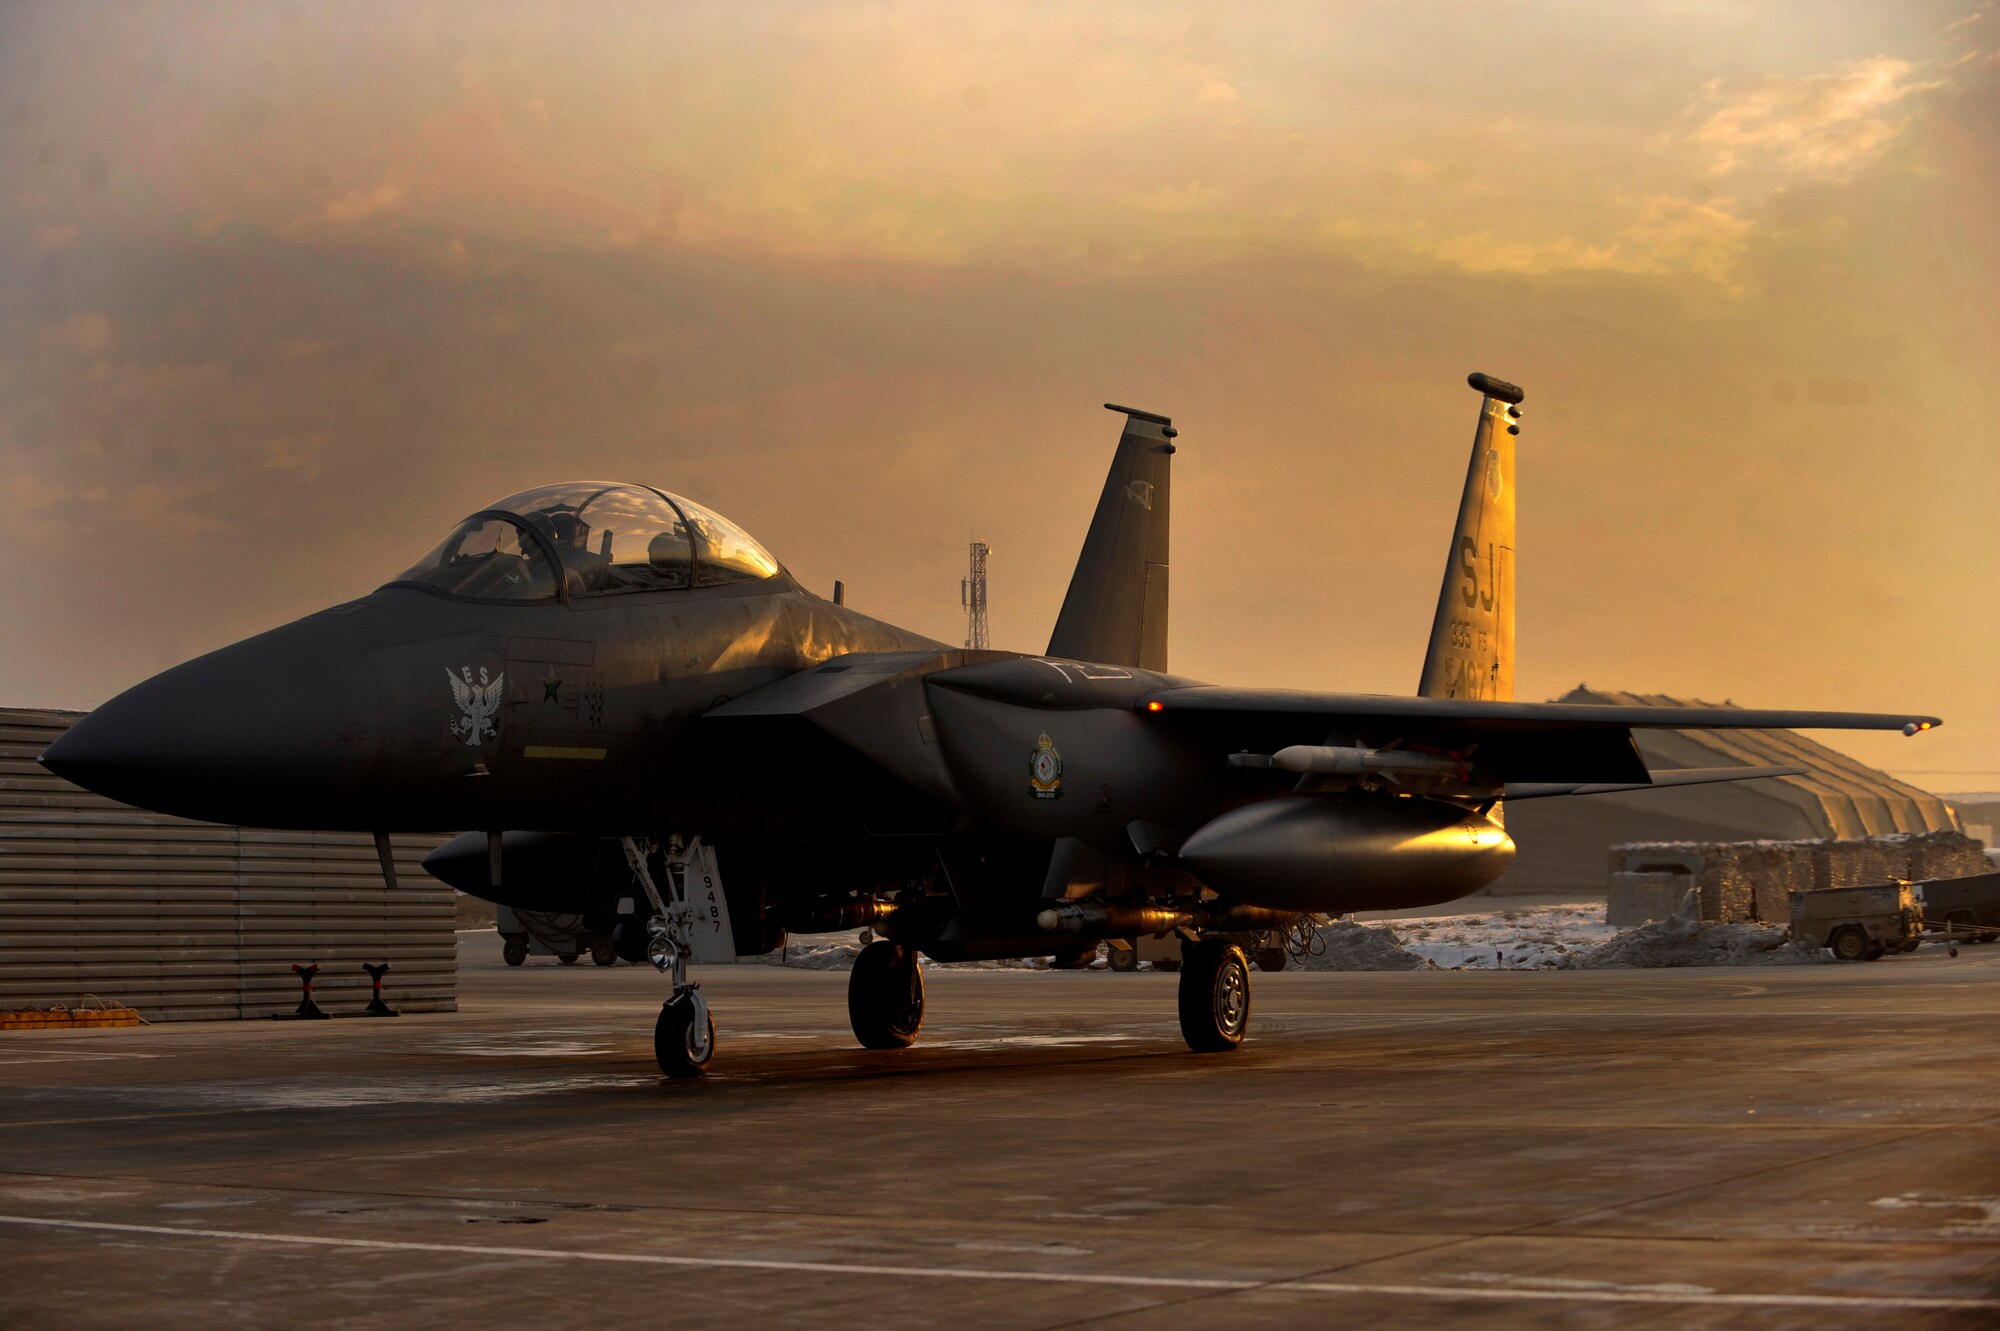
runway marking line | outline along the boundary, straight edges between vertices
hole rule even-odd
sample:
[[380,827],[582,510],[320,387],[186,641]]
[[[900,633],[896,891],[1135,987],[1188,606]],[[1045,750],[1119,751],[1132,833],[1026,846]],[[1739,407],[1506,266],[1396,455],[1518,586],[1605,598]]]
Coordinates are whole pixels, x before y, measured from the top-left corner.
[[800,1261],[750,1258],[704,1257],[369,1239],[74,1220],[0,1214],[0,1224],[31,1228],[224,1240],[301,1246],[657,1266],[691,1269],[729,1269],[861,1277],[1037,1283],[1205,1292],[1281,1292],[1499,1302],[1523,1301],[1805,1308],[1871,1308],[1901,1310],[2000,1310],[2000,1298],[1787,1294],[1736,1294],[1695,1291],[1541,1288],[1529,1286],[1454,1287],[1388,1283],[1339,1282],[1290,1278],[1242,1279]]

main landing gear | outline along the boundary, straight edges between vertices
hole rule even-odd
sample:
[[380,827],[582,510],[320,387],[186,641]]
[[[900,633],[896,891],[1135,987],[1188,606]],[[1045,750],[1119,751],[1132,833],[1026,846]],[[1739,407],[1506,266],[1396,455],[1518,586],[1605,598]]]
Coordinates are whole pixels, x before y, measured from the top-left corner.
[[882,1050],[906,1048],[915,1042],[924,1021],[925,987],[916,951],[888,940],[878,940],[865,947],[856,959],[849,978],[848,1005],[851,1026],[858,1041],[866,1048]]
[[1181,1029],[1188,1047],[1197,1053],[1222,1052],[1236,1049],[1243,1040],[1250,1014],[1250,976],[1248,960],[1240,946],[1222,939],[1205,939],[1186,944],[1179,978],[1178,1010]]

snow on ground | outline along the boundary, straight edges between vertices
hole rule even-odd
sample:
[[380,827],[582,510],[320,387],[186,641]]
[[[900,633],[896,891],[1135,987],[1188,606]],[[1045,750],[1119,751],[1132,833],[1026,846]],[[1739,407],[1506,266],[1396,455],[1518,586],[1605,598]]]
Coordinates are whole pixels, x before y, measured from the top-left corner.
[[1385,926],[1370,927],[1348,919],[1339,919],[1319,926],[1305,947],[1303,955],[1293,955],[1287,965],[1317,971],[1391,971],[1436,969],[1435,963],[1405,947],[1391,929]]
[[1805,941],[1789,941],[1787,929],[1750,923],[1719,923],[1679,917],[1650,923],[1585,952],[1571,954],[1566,964],[1582,969],[1811,964],[1833,961],[1831,955]]
[[[1691,921],[1663,921],[1623,933],[1604,923],[1603,902],[1507,904],[1468,914],[1387,918],[1378,915],[1332,921],[1321,927],[1310,954],[1287,965],[1313,971],[1382,971],[1428,969],[1539,969],[1791,964],[1830,960],[1822,952],[1784,943],[1783,930],[1753,925],[1724,925]],[[857,934],[801,937],[755,963],[825,971],[847,971],[862,945]],[[950,969],[1047,969],[1047,958],[952,963]],[[1108,969],[1102,952],[1088,969]]]
[[1575,902],[1550,905],[1505,906],[1469,914],[1363,921],[1374,928],[1391,928],[1404,949],[1442,969],[1536,969],[1563,966],[1570,956],[1612,941],[1619,931],[1604,923],[1605,905],[1601,902]]
[[[862,946],[858,933],[842,935],[814,935],[789,940],[784,948],[762,957],[745,959],[759,964],[780,965],[798,969],[845,971],[850,969]],[[951,969],[1047,969],[1047,958],[1032,958],[950,963]],[[1101,956],[1092,963],[1091,969],[1105,969],[1107,964]]]
[[[1339,919],[1322,926],[1307,957],[1293,959],[1288,966],[1315,971],[1385,971],[1427,969],[1509,969],[1616,968],[1807,963],[1828,958],[1807,948],[1784,945],[1783,931],[1755,925],[1722,925],[1670,920],[1623,933],[1604,923],[1603,902],[1501,904],[1475,913],[1416,917]],[[846,970],[861,947],[856,935],[798,940],[762,961],[809,969]],[[954,968],[1043,969],[1048,961],[1036,959],[953,964]],[[1107,968],[1101,954],[1090,969]]]

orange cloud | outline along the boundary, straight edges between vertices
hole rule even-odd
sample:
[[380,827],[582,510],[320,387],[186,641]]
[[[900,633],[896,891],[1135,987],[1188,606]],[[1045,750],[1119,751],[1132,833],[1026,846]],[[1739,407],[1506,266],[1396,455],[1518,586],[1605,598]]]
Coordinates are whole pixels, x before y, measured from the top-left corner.
[[370,189],[352,191],[328,203],[320,214],[325,221],[340,225],[350,225],[392,210],[401,205],[406,192],[400,185],[385,181]]
[[1705,93],[1710,100],[1721,102],[1695,133],[1696,140],[1714,151],[1710,171],[1725,175],[1756,157],[1788,169],[1818,175],[1845,176],[1903,132],[1911,118],[1897,110],[1911,97],[1941,85],[1917,79],[1915,65],[1906,60],[1880,55],[1846,64],[1836,72],[1793,78],[1771,77],[1726,93],[1719,80],[1710,82]]

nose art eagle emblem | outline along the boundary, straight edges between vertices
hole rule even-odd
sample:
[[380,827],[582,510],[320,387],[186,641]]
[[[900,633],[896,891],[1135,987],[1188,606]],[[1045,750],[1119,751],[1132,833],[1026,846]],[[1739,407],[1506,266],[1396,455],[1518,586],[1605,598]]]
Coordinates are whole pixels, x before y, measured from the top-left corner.
[[504,672],[488,681],[488,670],[482,666],[478,673],[478,682],[474,684],[471,667],[462,667],[462,678],[447,667],[446,673],[461,715],[459,719],[450,723],[450,731],[455,736],[463,739],[468,746],[479,747],[487,737],[497,735],[497,728],[493,719],[500,704],[505,677]]

